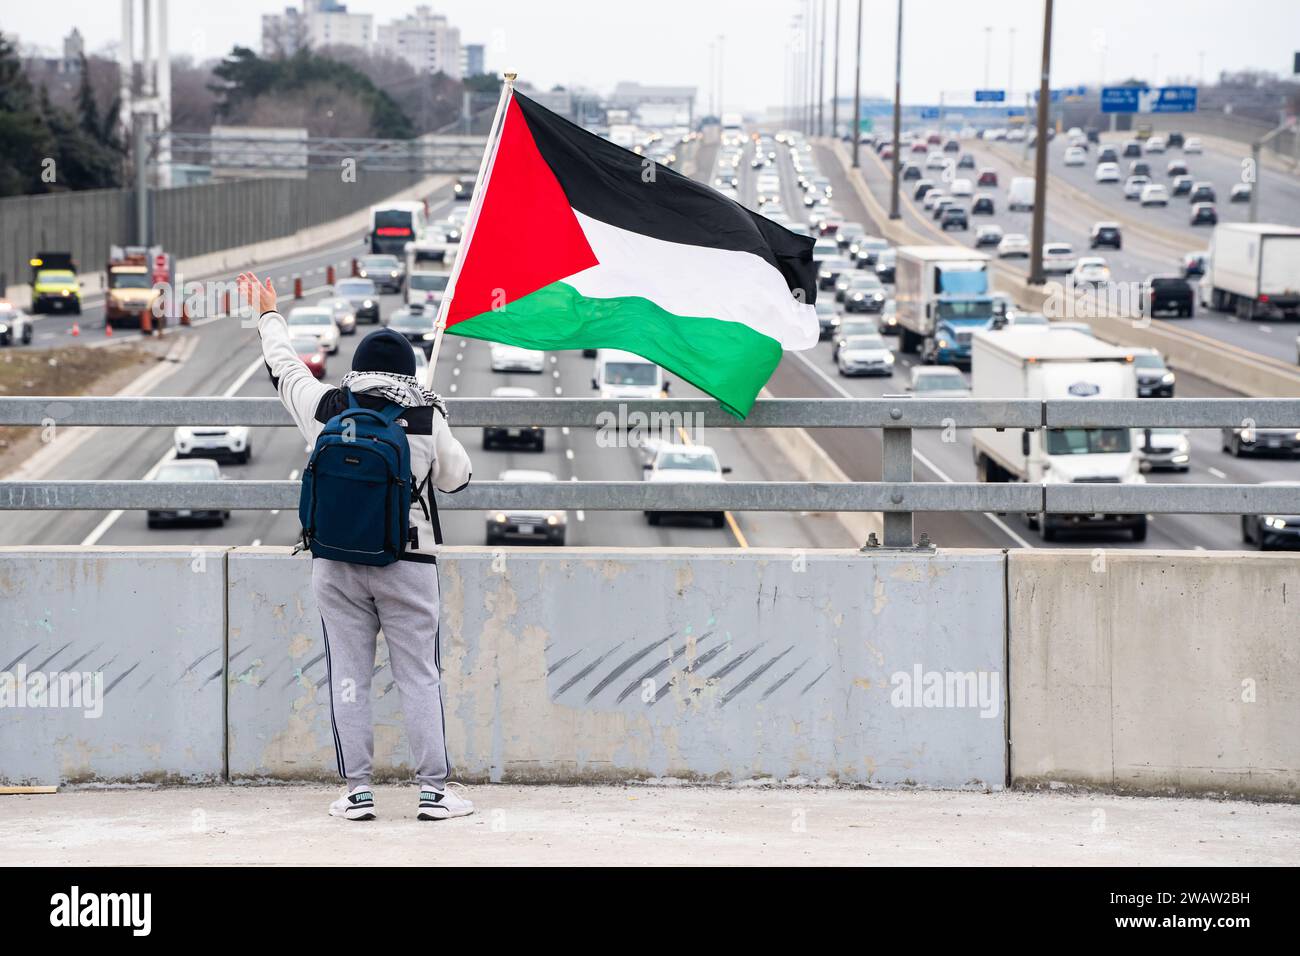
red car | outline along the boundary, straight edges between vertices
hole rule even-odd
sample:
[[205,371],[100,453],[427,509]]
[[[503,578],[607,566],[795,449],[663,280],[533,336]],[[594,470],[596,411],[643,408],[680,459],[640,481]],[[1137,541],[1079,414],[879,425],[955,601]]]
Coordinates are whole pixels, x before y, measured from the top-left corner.
[[892,144],[888,144],[881,147],[878,154],[881,159],[893,159],[893,148]]
[[315,337],[294,338],[292,344],[300,359],[308,368],[316,379],[322,379],[326,371],[326,356]]
[[977,185],[982,187],[987,186],[994,187],[998,187],[998,176],[996,170],[992,168],[982,168],[979,173]]
[[918,140],[914,142],[911,147],[911,152],[915,154],[925,154],[929,151],[926,143]]

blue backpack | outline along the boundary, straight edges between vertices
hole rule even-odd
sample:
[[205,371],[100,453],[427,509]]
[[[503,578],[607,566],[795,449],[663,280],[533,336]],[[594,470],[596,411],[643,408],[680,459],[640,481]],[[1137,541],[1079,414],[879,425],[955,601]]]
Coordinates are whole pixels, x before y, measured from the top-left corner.
[[418,501],[424,486],[414,488],[406,432],[396,422],[405,409],[392,402],[382,412],[361,407],[348,389],[343,390],[348,406],[324,425],[302,476],[299,515],[304,542],[314,556],[364,565],[386,566],[401,557],[413,532],[409,522],[409,510],[414,496]]

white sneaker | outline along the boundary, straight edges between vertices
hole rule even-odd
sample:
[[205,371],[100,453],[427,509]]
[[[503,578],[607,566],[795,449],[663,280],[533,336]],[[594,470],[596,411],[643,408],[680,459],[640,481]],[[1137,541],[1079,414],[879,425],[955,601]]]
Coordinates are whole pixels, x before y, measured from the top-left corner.
[[[429,786],[421,786],[417,819],[424,821],[442,820],[454,817],[468,816],[474,812],[474,807],[471,801],[448,789],[441,791],[436,790]],[[461,785],[453,783],[447,786],[461,787]]]
[[368,786],[357,786],[331,804],[329,810],[330,816],[339,816],[351,821],[373,820],[376,816],[372,789]]

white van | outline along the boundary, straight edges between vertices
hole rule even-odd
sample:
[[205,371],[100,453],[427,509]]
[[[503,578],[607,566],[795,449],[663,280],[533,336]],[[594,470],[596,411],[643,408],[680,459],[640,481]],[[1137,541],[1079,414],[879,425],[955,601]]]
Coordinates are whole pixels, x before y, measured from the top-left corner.
[[1007,195],[1007,206],[1010,211],[1032,211],[1034,206],[1036,183],[1034,177],[1014,177],[1010,183]]
[[629,352],[611,349],[598,349],[596,359],[592,387],[599,392],[601,398],[623,399],[628,398],[657,398],[668,389],[669,383],[664,379],[662,369],[655,364],[642,357]]

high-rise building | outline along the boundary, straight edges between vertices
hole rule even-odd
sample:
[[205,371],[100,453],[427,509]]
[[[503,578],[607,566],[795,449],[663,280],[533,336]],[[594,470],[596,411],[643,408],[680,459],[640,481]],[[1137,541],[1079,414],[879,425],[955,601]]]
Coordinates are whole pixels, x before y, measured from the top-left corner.
[[462,57],[459,29],[450,25],[445,15],[435,14],[429,5],[417,6],[414,13],[378,27],[377,46],[381,51],[404,60],[417,71],[432,73],[441,72],[455,79],[461,79],[465,72]]
[[369,51],[373,45],[374,28],[372,15],[349,13],[346,5],[335,0],[305,0],[302,11],[287,6],[283,13],[262,15],[262,46],[264,55],[291,55],[304,47],[319,48],[333,46],[350,46]]
[[485,60],[485,44],[465,44],[462,48],[462,74],[467,77],[486,73]]

